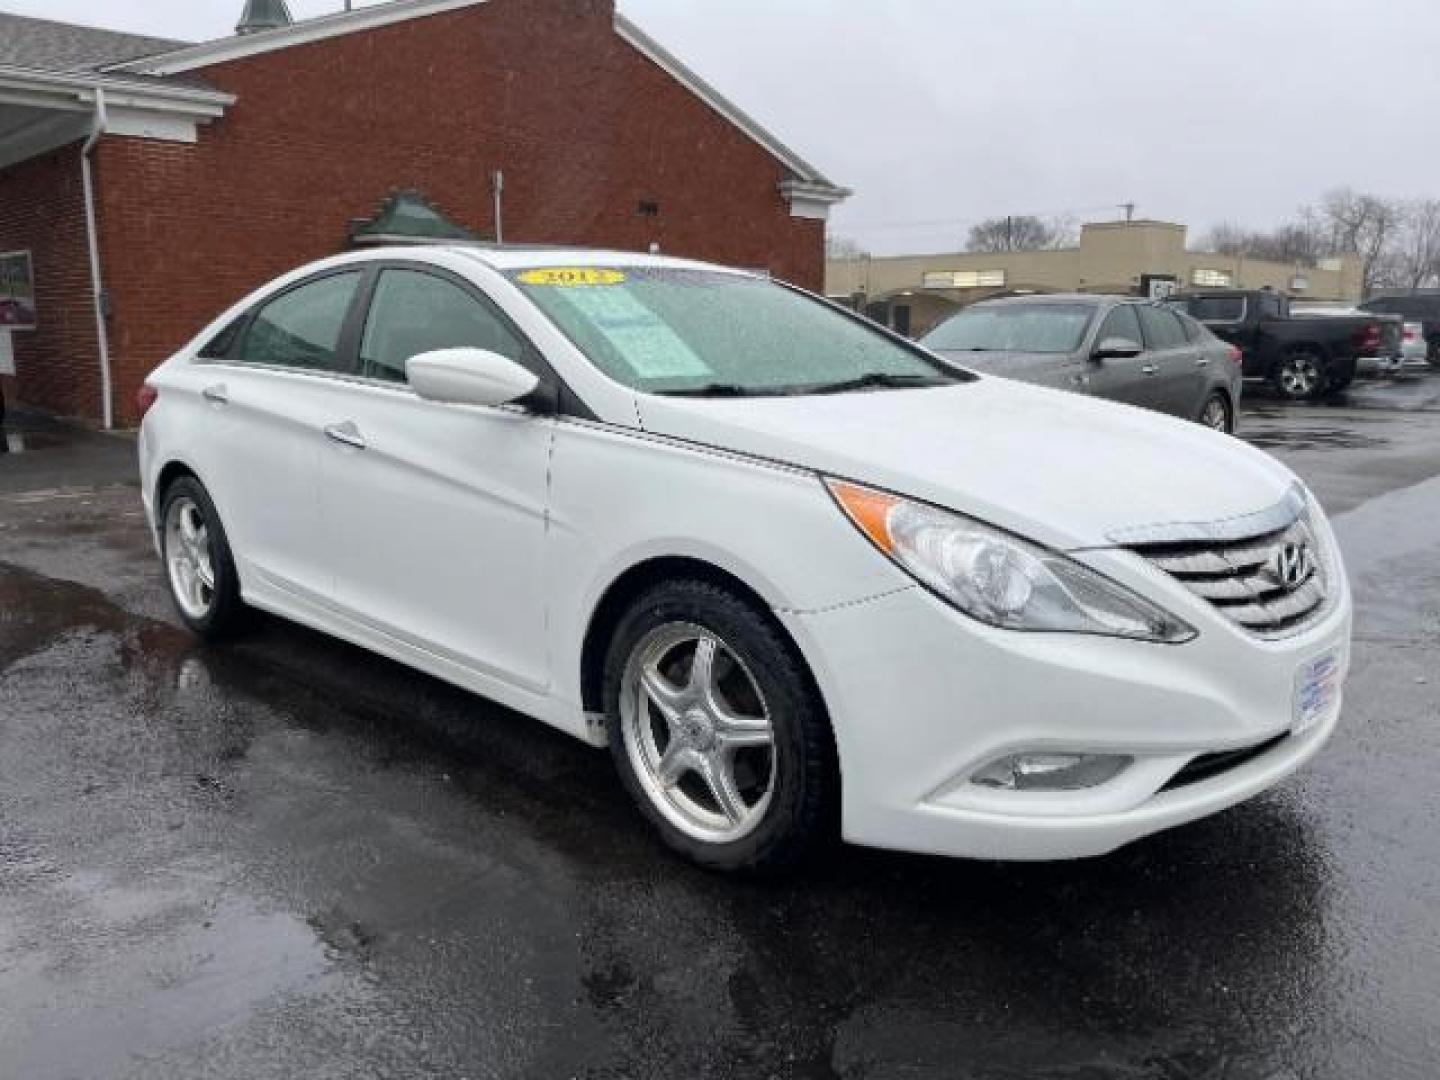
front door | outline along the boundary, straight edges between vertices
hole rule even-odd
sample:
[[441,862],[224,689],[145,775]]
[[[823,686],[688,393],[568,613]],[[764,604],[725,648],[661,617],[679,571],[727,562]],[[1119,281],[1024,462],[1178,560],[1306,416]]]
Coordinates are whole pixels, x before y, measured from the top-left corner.
[[334,557],[337,603],[348,613],[389,636],[485,675],[537,693],[548,685],[544,598],[544,561],[549,459],[555,423],[519,409],[449,406],[421,400],[407,387],[405,361],[423,352],[452,347],[482,347],[525,363],[530,348],[497,308],[468,284],[436,270],[388,266],[377,277],[360,344],[361,378],[347,386],[328,422],[331,435],[324,457],[322,499]]
[[1132,357],[1108,357],[1102,360],[1087,360],[1088,370],[1083,376],[1086,390],[1094,396],[1142,407],[1153,407],[1153,364],[1151,355],[1144,350],[1144,337],[1137,314],[1138,304],[1123,304],[1116,307],[1108,314],[1093,340],[1096,346],[1110,339],[1121,339],[1142,346],[1142,353]]

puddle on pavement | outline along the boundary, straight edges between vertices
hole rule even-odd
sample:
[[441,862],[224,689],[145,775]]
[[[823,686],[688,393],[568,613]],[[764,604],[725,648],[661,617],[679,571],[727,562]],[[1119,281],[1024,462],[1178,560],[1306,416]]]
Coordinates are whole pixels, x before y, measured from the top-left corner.
[[1271,431],[1242,431],[1243,438],[1252,445],[1265,449],[1314,450],[1341,450],[1372,449],[1390,445],[1390,440],[1360,433],[1350,428],[1313,427]]

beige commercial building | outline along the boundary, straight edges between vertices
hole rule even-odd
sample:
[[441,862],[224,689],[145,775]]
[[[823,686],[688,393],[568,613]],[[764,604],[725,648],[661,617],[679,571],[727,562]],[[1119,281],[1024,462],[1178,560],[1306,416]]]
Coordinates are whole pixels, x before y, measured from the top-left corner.
[[850,258],[827,263],[826,292],[830,297],[845,302],[904,333],[918,337],[949,314],[970,303],[997,295],[1064,292],[1155,295],[1191,288],[1272,288],[1297,298],[1358,302],[1362,294],[1362,267],[1355,258],[1326,260],[1315,267],[1186,250],[1186,226],[1158,221],[1091,223],[1083,227],[1078,247],[1042,251]]

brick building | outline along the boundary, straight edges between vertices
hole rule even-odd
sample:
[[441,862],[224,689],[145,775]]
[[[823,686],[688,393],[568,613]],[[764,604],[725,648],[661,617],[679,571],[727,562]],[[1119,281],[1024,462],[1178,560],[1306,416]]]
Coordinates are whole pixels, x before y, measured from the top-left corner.
[[817,290],[823,286],[825,218],[845,194],[615,10],[614,0],[396,0],[292,24],[281,0],[250,0],[238,35],[196,46],[0,14],[0,255],[29,252],[36,327],[13,331],[14,397],[57,412],[126,424],[143,376],[233,300],[286,269],[344,249],[369,231],[395,192],[419,192],[419,212],[480,239],[649,249],[757,268]]

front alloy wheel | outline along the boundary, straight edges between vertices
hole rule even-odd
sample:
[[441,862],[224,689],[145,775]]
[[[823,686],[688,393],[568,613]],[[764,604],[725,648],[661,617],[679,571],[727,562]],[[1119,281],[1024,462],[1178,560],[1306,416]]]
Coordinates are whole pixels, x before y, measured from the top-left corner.
[[694,624],[670,623],[652,630],[634,651],[626,671],[620,706],[621,734],[636,775],[651,801],[678,830],[703,843],[729,843],[747,836],[764,817],[775,783],[774,734],[765,700],[753,676],[717,635]]
[[767,610],[745,597],[711,582],[683,579],[658,583],[636,599],[615,629],[607,657],[604,692],[612,759],[627,790],[670,847],[702,866],[722,870],[774,871],[794,866],[838,831],[838,771],[828,717],[800,654]]

